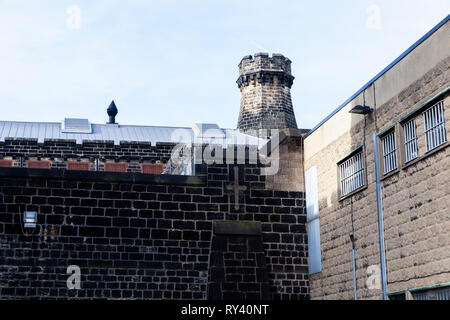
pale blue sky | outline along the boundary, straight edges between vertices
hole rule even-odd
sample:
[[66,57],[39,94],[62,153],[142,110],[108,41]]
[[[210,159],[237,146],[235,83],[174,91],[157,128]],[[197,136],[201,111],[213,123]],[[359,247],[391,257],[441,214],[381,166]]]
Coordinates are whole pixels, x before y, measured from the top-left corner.
[[[106,109],[113,98],[119,109],[118,122],[124,124],[190,126],[196,121],[217,123],[222,127],[235,128],[239,111],[240,93],[235,82],[238,76],[238,64],[243,56],[263,51],[281,53],[293,60],[292,71],[296,78],[292,90],[293,102],[298,124],[303,128],[312,128],[417,40],[450,13],[450,0],[413,0],[275,1],[263,0],[230,1],[187,1],[39,0],[0,0],[0,120],[60,122],[64,117],[83,117],[95,123],[107,122]],[[81,9],[79,29],[73,28],[74,12],[67,9],[74,5]],[[368,10],[373,4],[379,9],[379,20],[374,20],[374,11]],[[378,28],[369,27],[373,21],[379,21]]]

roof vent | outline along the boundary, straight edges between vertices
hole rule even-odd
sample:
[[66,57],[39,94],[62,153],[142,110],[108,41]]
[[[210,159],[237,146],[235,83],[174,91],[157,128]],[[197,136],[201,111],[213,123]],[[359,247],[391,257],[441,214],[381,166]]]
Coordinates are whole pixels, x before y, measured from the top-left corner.
[[62,128],[61,132],[64,133],[83,133],[88,134],[92,133],[92,128],[91,124],[88,119],[87,119],[65,118],[62,122]]
[[109,117],[108,125],[109,124],[115,124],[115,118],[118,113],[118,110],[113,100],[107,109],[107,113]]

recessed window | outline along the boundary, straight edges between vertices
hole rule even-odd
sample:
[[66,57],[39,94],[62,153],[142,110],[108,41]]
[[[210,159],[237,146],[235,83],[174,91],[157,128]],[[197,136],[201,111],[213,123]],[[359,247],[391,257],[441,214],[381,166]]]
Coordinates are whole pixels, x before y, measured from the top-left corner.
[[381,138],[381,141],[383,156],[384,174],[386,174],[393,171],[398,168],[397,167],[397,151],[395,139],[395,131],[392,131]]
[[402,300],[406,300],[406,294],[404,293],[398,293],[400,294],[395,294],[389,295],[389,300],[396,300],[394,301]]
[[364,186],[365,184],[365,176],[364,167],[363,154],[362,150],[339,165],[340,174],[340,178],[341,196],[344,196]]
[[418,156],[417,136],[415,119],[413,119],[403,124],[403,128],[405,143],[405,161],[406,163],[411,161],[417,158]]
[[444,108],[443,101],[440,101],[428,109],[423,113],[424,118],[425,132],[426,152],[430,151],[438,147],[446,142],[446,134],[444,114]]

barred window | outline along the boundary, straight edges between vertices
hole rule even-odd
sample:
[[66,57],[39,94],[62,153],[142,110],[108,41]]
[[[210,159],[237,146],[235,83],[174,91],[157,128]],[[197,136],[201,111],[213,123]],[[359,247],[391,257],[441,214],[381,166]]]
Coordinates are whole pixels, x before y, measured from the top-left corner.
[[440,288],[427,290],[425,291],[413,292],[412,295],[414,300],[450,300],[450,287],[443,287],[445,288]]
[[363,160],[363,152],[361,151],[344,162],[339,165],[340,171],[341,197],[347,195],[365,185],[364,161]]
[[405,161],[406,163],[413,160],[418,157],[417,135],[416,130],[416,123],[414,118],[403,125],[404,136],[405,140]]
[[395,131],[393,131],[381,138],[382,150],[383,154],[384,174],[386,174],[393,171],[398,168],[397,167],[397,152],[395,138]]
[[430,151],[445,143],[446,141],[446,134],[444,114],[444,108],[443,101],[440,101],[428,109],[423,113],[424,119],[425,128],[425,132],[426,152]]

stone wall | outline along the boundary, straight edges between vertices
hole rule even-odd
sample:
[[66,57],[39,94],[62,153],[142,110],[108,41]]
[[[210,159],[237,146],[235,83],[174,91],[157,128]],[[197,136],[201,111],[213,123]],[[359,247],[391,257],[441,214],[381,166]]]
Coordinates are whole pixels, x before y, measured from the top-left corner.
[[290,129],[281,130],[280,139],[279,137],[280,142],[277,150],[275,150],[279,156],[279,167],[276,174],[267,176],[266,179],[266,188],[274,190],[305,191],[304,180],[303,144],[303,140],[302,136],[306,130]]
[[[56,169],[0,168],[0,299],[59,299],[63,298],[152,299],[207,299],[210,293],[221,294],[220,299],[305,299],[309,297],[307,267],[307,240],[305,228],[306,219],[304,193],[265,189],[265,180],[259,165],[239,165],[239,185],[246,185],[246,191],[241,190],[237,209],[232,188],[226,188],[234,183],[234,165],[220,165],[198,166],[196,177],[149,175],[136,173],[72,172]],[[237,244],[233,234],[227,236],[228,246],[222,247],[212,240],[225,236],[212,225],[218,221],[238,223],[242,221],[256,223],[261,234],[245,236],[247,245]],[[71,264],[81,267],[81,290],[67,290],[67,269]],[[22,214],[25,210],[38,212],[37,229],[23,230]],[[219,257],[225,258],[223,278],[217,271]],[[245,279],[236,277],[236,270],[245,270]]]
[[[355,248],[358,298],[363,299],[381,299],[381,290],[368,288],[366,283],[369,278],[368,267],[373,265],[380,266],[374,162],[373,132],[381,132],[394,126],[396,132],[398,149],[403,150],[400,120],[409,113],[421,107],[416,116],[419,150],[419,159],[407,165],[398,154],[400,169],[382,178],[382,186],[388,290],[389,292],[406,290],[450,282],[450,222],[449,215],[450,195],[448,187],[450,183],[450,150],[447,143],[433,152],[425,154],[422,111],[437,101],[444,99],[444,106],[448,142],[450,138],[450,102],[449,93],[442,94],[432,101],[427,101],[450,86],[450,57],[438,64],[424,76],[410,86],[405,88],[385,104],[376,107],[375,112],[366,116],[360,116],[360,121],[352,124],[352,129],[343,134],[310,158],[305,160],[305,170],[317,164],[321,231],[322,272],[311,276],[311,299],[353,299],[352,262],[350,234],[355,235]],[[338,170],[337,163],[357,147],[363,144],[367,183],[366,187],[352,196],[340,200],[338,188]],[[355,99],[355,103],[363,104],[363,94],[366,94],[366,104],[370,106],[377,105],[371,93],[377,89],[372,86]]]

